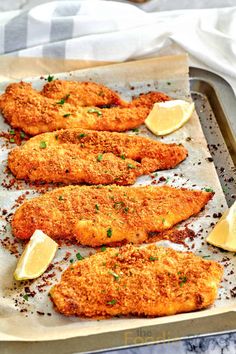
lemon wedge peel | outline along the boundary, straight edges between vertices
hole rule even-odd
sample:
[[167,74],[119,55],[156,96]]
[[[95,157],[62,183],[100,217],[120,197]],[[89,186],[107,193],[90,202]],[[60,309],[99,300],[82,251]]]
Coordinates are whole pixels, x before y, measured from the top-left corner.
[[14,278],[17,280],[23,280],[34,279],[38,277],[43,274],[48,267],[55,255],[58,248],[58,244],[48,236],[40,230],[36,230],[32,236],[30,240],[26,246],[17,264],[16,269],[14,273]]
[[175,131],[180,128],[189,120],[192,115],[194,111],[195,107],[193,102],[189,102],[182,100],[169,100],[171,101],[159,102],[155,103],[151,111],[145,121],[145,124],[150,131],[157,136],[161,136],[169,134]]
[[213,245],[221,248],[225,250],[235,252],[236,250],[236,200],[233,205],[224,213],[214,228],[210,233],[206,239],[207,242]]

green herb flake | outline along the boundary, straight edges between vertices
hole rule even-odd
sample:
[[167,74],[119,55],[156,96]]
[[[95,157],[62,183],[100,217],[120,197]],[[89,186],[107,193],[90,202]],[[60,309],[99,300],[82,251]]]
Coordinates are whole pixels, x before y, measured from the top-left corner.
[[112,300],[107,302],[108,305],[114,305],[118,302],[117,301],[116,299],[112,299]]
[[28,297],[30,297],[26,294],[24,295],[23,296],[24,300],[27,301],[28,301]]
[[95,113],[99,116],[102,116],[102,112],[100,110],[93,108],[90,109],[86,111],[89,113]]
[[82,133],[78,135],[78,139],[84,138],[86,135],[85,133]]
[[61,201],[65,199],[64,198],[61,194],[58,199]]
[[202,256],[202,258],[208,258],[212,256],[209,255],[206,255]]
[[118,274],[113,271],[109,271],[109,275],[110,274],[114,277],[115,281],[118,281],[120,277],[119,276]]
[[54,76],[52,75],[48,75],[47,80],[49,82],[53,81],[54,80]]
[[70,260],[71,265],[74,261],[73,259],[70,259]]
[[167,85],[171,85],[171,82],[167,82]]
[[186,276],[182,276],[179,278],[181,281],[179,285],[180,285],[181,288],[187,281],[187,277]]
[[137,128],[132,129],[133,132],[139,132],[139,129]]
[[167,177],[165,183],[166,184],[168,184],[170,180],[170,177]]
[[162,221],[161,219],[163,226],[165,222],[165,218],[162,218]]
[[123,154],[119,157],[124,160],[126,159],[124,154]]
[[83,260],[84,258],[79,252],[76,254],[76,258],[79,260]]
[[150,256],[149,259],[151,261],[159,260],[158,259],[158,257]]
[[112,234],[112,228],[109,228],[107,231],[107,237],[110,238],[111,238]]
[[125,207],[124,210],[125,213],[128,213],[129,209],[129,207]]
[[99,162],[103,159],[103,155],[101,154],[100,153],[97,157],[97,161],[99,161]]
[[134,169],[136,167],[131,164],[129,162],[127,166],[129,170],[130,169]]
[[21,131],[20,134],[20,138],[23,139],[24,139],[26,135],[25,134],[25,133]]
[[45,141],[41,141],[40,143],[40,147],[41,149],[45,149],[47,147],[47,143]]
[[106,246],[102,245],[104,246],[101,246],[101,250],[102,252],[106,251]]
[[99,204],[95,204],[95,208],[98,212],[99,208]]
[[71,94],[67,94],[67,95],[63,97],[60,101],[56,102],[56,104],[63,105],[69,97],[70,95]]
[[10,143],[15,143],[15,139],[13,138],[11,138],[9,139]]
[[10,136],[11,135],[15,135],[15,129],[14,131],[13,129],[9,131]]
[[203,189],[207,192],[213,192],[215,191],[211,188],[205,188]]
[[64,114],[63,117],[66,118],[70,116],[72,114],[70,113],[66,113],[68,114]]

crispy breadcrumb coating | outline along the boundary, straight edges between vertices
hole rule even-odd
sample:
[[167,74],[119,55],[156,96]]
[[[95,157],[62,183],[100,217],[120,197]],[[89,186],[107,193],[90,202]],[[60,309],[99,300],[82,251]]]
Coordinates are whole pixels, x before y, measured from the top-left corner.
[[171,315],[203,309],[213,304],[216,298],[223,271],[221,265],[214,261],[202,259],[190,252],[179,252],[169,248],[159,247],[154,245],[143,248],[127,245],[119,249],[111,248],[74,263],[62,275],[61,281],[51,289],[50,296],[57,310],[64,315],[69,316],[96,317],[94,318],[121,315],[153,316],[152,317]]
[[152,235],[156,232],[161,232],[171,228],[176,224],[198,213],[211,198],[213,194],[208,192],[174,188],[168,186],[156,187],[152,186],[138,187],[113,186],[69,186],[57,189],[23,203],[13,216],[12,225],[13,234],[18,238],[29,239],[36,229],[40,229],[54,239],[69,240],[79,244],[91,246],[99,246],[105,244],[117,244],[131,242],[137,244],[145,242],[152,242]]
[[187,154],[186,150],[182,145],[170,144],[166,144],[146,138],[119,133],[89,131],[76,128],[49,133],[41,134],[27,141],[23,146],[15,148],[10,152],[8,160],[8,165],[10,169],[17,178],[35,181],[74,183],[101,184],[113,184],[124,185],[133,184],[138,176],[158,170],[172,168],[186,158]]
[[[116,94],[111,95],[111,90],[107,89],[109,93],[107,99],[104,98],[104,102],[110,101],[120,103],[120,106],[106,105],[100,105],[100,101],[93,98],[96,93],[92,90],[90,99],[84,99],[90,84],[93,89],[96,84],[92,83],[87,83],[86,87],[81,86],[81,91],[85,90],[80,102],[74,90],[71,94],[70,91],[66,91],[67,86],[70,88],[64,81],[61,85],[63,88],[60,98],[49,98],[44,96],[34,89],[30,83],[20,82],[8,85],[4,93],[0,97],[0,110],[8,123],[15,128],[19,128],[31,135],[35,135],[46,132],[60,129],[73,128],[91,129],[92,130],[123,131],[134,128],[143,123],[150,111],[150,94],[147,94],[147,107],[145,104],[145,93],[142,97],[142,105],[122,102],[121,98],[119,102]],[[169,97],[159,93],[153,93],[153,105],[158,99],[163,100]],[[90,106],[83,106],[88,103],[95,103]],[[111,107],[109,108],[101,108],[103,107]],[[101,106],[96,106],[97,103]]]
[[128,105],[120,97],[117,93],[105,86],[101,84],[93,82],[81,82],[61,80],[53,80],[45,85],[41,93],[43,96],[54,99],[59,100],[66,95],[70,94],[67,101],[69,103],[76,106],[95,106],[99,107],[106,106],[117,106]]

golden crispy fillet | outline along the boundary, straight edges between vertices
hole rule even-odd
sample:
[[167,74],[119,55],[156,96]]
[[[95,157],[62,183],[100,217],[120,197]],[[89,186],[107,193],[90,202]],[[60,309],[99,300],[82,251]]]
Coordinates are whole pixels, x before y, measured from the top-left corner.
[[150,92],[146,94],[142,94],[134,99],[132,102],[127,102],[121,99],[119,95],[112,90],[105,86],[94,82],[82,82],[59,80],[55,80],[46,84],[41,92],[43,96],[59,100],[63,97],[70,94],[67,102],[76,106],[94,106],[106,108],[103,106],[122,106],[126,107],[131,106],[146,106],[151,108],[155,102],[160,102],[170,100],[170,97],[163,93],[159,92]]
[[82,82],[59,80],[55,80],[46,84],[41,92],[43,96],[54,99],[59,100],[69,94],[70,95],[67,102],[73,105],[80,106],[95,106],[99,107],[104,106],[114,106],[126,105],[126,103],[120,98],[118,94],[104,85],[93,82]]
[[121,315],[156,316],[172,315],[183,312],[188,312],[202,309],[211,306],[216,298],[223,271],[221,265],[214,261],[205,260],[189,252],[179,252],[169,248],[159,247],[153,245],[143,248],[128,245],[117,249],[111,248],[93,255],[70,266],[62,275],[60,283],[54,286],[50,292],[51,298],[57,310],[67,316],[101,317]]
[[212,193],[201,191],[195,191],[183,189],[176,189],[168,186],[158,187],[150,186],[129,188],[111,185],[113,186],[69,186],[57,189],[23,203],[14,215],[12,222],[13,233],[17,238],[28,239],[36,229],[40,229],[54,239],[68,239],[79,244],[91,246],[99,246],[105,244],[109,244],[130,242],[139,244],[147,241],[151,242],[153,233],[163,231],[171,228],[176,224],[198,213],[212,197]]
[[[95,106],[78,106],[73,103],[77,98],[70,98],[70,92],[65,95],[61,95],[59,99],[49,98],[44,96],[37,91],[33,89],[31,84],[23,82],[11,84],[7,87],[5,93],[0,96],[0,110],[5,118],[12,127],[21,129],[25,132],[31,135],[35,135],[46,132],[60,129],[73,128],[78,128],[96,130],[119,131],[123,131],[134,128],[143,123],[150,111],[150,94],[147,94],[148,105],[145,104],[138,106],[130,104],[128,107],[122,105],[109,108],[99,108]],[[153,97],[156,101],[160,96],[163,101],[163,96],[156,92]],[[72,104],[68,103],[70,99],[72,100]]]
[[120,185],[133,184],[138,176],[161,169],[173,168],[187,157],[187,150],[182,145],[170,144],[166,144],[142,137],[134,136],[130,136],[126,134],[105,132],[89,131],[76,128],[49,133],[42,134],[28,140],[23,146],[15,148],[10,152],[8,160],[8,166],[16,177],[20,179],[28,179],[32,181],[60,182],[69,183],[108,184],[116,183]]

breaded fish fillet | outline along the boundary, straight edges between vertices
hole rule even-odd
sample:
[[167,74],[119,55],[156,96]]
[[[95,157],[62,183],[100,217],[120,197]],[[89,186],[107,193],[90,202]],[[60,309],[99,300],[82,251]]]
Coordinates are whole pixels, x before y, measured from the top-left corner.
[[74,183],[103,184],[116,184],[120,185],[133,184],[137,176],[155,171],[159,169],[165,169],[174,167],[187,157],[187,150],[182,145],[170,144],[165,144],[147,138],[118,133],[90,131],[75,128],[49,133],[41,134],[27,141],[23,146],[15,148],[10,152],[8,160],[8,166],[17,178],[35,181]]
[[160,232],[171,228],[176,224],[198,213],[212,197],[212,193],[201,191],[195,191],[184,189],[178,189],[167,186],[158,187],[150,186],[129,188],[111,185],[113,186],[69,186],[57,189],[23,203],[13,216],[12,225],[13,234],[18,238],[29,239],[36,229],[40,229],[54,239],[68,239],[79,244],[91,246],[99,246],[105,244],[123,243],[130,242],[139,244],[147,241],[152,242],[153,232]]
[[[70,91],[65,95],[60,96],[60,99],[49,98],[44,96],[37,91],[33,89],[31,84],[23,82],[11,84],[7,87],[5,93],[0,96],[0,110],[7,121],[12,127],[21,129],[25,132],[31,135],[35,135],[46,132],[60,129],[73,128],[78,128],[96,130],[119,131],[123,131],[134,128],[143,123],[150,111],[150,94],[147,94],[148,105],[145,104],[138,106],[131,104],[127,106],[117,106],[109,108],[99,108],[95,106],[79,106],[75,105],[76,97],[72,95],[72,104],[69,103],[70,97]],[[159,93],[155,93],[152,98],[156,101],[159,96],[163,98]]]
[[94,82],[83,82],[60,80],[55,80],[46,84],[41,92],[43,96],[59,100],[64,97],[69,93],[70,95],[67,101],[69,103],[76,106],[90,106],[103,107],[121,106],[125,107],[132,106],[145,106],[151,109],[155,102],[160,102],[170,100],[170,97],[165,94],[161,92],[150,92],[146,94],[142,94],[134,99],[130,102],[127,102],[121,99],[121,98],[117,93],[105,86]]
[[221,265],[214,261],[204,260],[189,252],[179,252],[169,248],[159,247],[153,245],[143,248],[128,245],[117,249],[111,248],[93,255],[70,266],[62,275],[60,283],[54,286],[50,292],[51,298],[57,310],[67,316],[100,317],[124,315],[153,316],[151,317],[170,315],[198,310],[208,307],[214,303],[223,271]]
[[46,84],[41,92],[43,96],[54,99],[59,100],[69,94],[70,95],[67,101],[69,103],[76,106],[95,106],[99,107],[104,106],[117,106],[126,105],[126,103],[122,100],[118,94],[104,85],[93,82],[81,82],[61,80],[55,80]]

